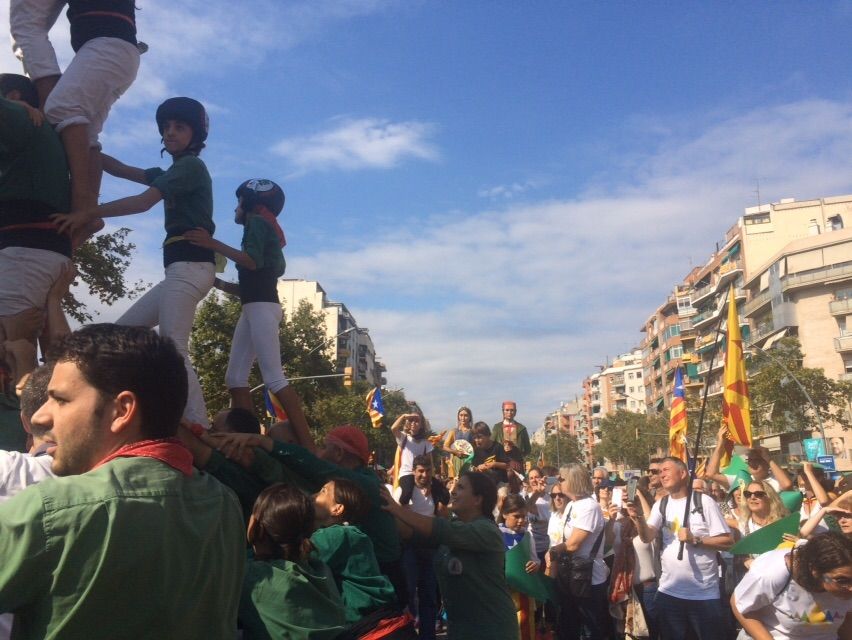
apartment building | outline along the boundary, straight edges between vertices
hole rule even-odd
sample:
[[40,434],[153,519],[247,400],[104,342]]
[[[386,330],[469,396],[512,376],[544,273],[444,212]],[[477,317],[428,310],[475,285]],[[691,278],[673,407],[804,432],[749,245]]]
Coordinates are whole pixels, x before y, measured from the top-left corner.
[[327,343],[325,347],[330,359],[336,363],[338,373],[343,373],[346,367],[352,367],[354,379],[381,386],[387,383],[385,376],[386,367],[376,356],[375,348],[368,329],[359,327],[354,317],[345,304],[329,300],[325,291],[318,282],[299,279],[280,279],[278,283],[278,292],[285,315],[290,318],[303,301],[307,301],[313,310],[323,314]]

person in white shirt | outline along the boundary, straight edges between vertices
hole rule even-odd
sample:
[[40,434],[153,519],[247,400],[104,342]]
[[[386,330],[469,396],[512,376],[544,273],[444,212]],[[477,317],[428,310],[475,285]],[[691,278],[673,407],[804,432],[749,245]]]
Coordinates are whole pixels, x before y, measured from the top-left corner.
[[571,501],[567,508],[562,542],[552,547],[548,555],[548,561],[552,566],[560,553],[569,553],[573,558],[592,558],[591,588],[588,596],[579,597],[575,594],[560,596],[560,610],[558,624],[558,638],[578,638],[584,625],[592,638],[609,639],[612,634],[612,623],[607,606],[607,585],[608,569],[603,560],[603,541],[605,522],[601,508],[595,499],[591,478],[585,467],[575,463],[559,468],[562,481],[562,491]]
[[777,549],[763,554],[755,560],[750,570],[736,588],[731,599],[732,610],[743,628],[740,639],[751,638],[755,640],[792,640],[802,638],[818,640],[852,639],[852,622],[847,614],[852,608],[852,541],[846,536],[833,532],[826,532],[793,549]]
[[[648,543],[662,533],[661,561],[662,571],[654,604],[660,633],[662,640],[678,640],[685,638],[690,628],[699,640],[723,640],[726,636],[725,619],[720,596],[717,552],[729,549],[733,543],[733,537],[715,501],[706,494],[691,493],[689,515],[684,523],[684,518],[690,478],[686,465],[678,458],[666,457],[660,467],[660,482],[669,495],[653,505],[647,522],[642,511],[633,504],[627,504],[628,515],[636,524],[642,541]],[[681,543],[685,543],[682,560],[677,558]]]
[[397,501],[404,506],[408,505],[411,500],[414,487],[414,477],[413,460],[418,456],[432,453],[433,447],[431,441],[426,437],[427,429],[424,417],[416,405],[412,405],[416,412],[401,415],[393,424],[390,430],[398,446],[398,453],[397,484],[402,490]]
[[[778,493],[795,489],[790,477],[776,462],[772,460],[766,447],[755,447],[748,450],[746,456],[748,470],[753,480],[758,481],[767,481]],[[714,480],[729,489],[736,482],[737,476],[720,473],[720,463],[723,452],[730,441],[727,440],[727,426],[722,426],[717,433],[716,446],[706,466],[705,477]]]
[[[417,627],[420,638],[434,639],[437,608],[437,581],[433,566],[435,550],[429,547],[414,546],[406,544],[403,551],[403,564],[407,580],[409,603],[409,609],[418,619]],[[414,457],[412,463],[414,484],[408,509],[426,517],[446,517],[449,494],[439,480],[433,478],[432,458],[428,453]],[[398,501],[403,487],[397,487],[393,497]]]

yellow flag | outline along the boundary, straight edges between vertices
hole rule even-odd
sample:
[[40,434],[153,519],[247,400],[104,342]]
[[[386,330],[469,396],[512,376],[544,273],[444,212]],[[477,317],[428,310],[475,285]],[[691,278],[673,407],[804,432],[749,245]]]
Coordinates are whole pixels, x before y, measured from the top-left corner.
[[722,401],[723,415],[723,423],[727,426],[730,438],[734,443],[750,447],[752,446],[752,438],[750,414],[750,404],[743,349],[743,343],[736,306],[734,285],[730,284],[727,326],[727,342],[723,380],[724,389]]

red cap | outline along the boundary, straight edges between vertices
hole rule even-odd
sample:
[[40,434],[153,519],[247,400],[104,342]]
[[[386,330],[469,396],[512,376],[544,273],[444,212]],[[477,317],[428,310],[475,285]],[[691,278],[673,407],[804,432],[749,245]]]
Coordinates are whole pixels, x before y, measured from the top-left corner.
[[337,446],[346,451],[356,456],[366,465],[369,459],[369,451],[368,442],[366,436],[361,429],[351,425],[344,425],[333,428],[326,436],[326,444]]

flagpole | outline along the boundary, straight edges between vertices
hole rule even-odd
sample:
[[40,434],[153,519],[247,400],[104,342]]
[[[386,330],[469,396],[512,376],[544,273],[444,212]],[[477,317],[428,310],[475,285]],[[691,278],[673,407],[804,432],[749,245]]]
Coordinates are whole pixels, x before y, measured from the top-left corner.
[[[697,465],[697,458],[699,450],[709,388],[709,382],[714,366],[719,344],[719,337],[723,333],[721,328],[725,315],[724,309],[729,301],[731,287],[726,290],[724,299],[720,307],[720,316],[716,326],[713,348],[711,355],[708,371],[706,375],[695,443],[693,451],[693,461],[691,469],[688,464],[689,477],[684,514],[682,521],[688,529],[690,508]],[[683,560],[685,542],[681,541],[677,557],[678,560]]]

